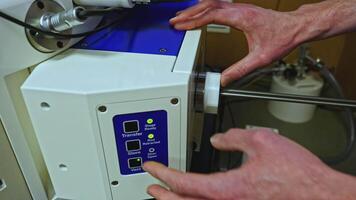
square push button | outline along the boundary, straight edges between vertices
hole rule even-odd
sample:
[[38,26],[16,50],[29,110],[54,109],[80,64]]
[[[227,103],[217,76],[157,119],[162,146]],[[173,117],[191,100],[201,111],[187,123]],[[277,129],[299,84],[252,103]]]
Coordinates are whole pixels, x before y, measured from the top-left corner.
[[137,168],[142,166],[142,158],[138,157],[139,158],[133,158],[128,160],[129,168]]
[[137,120],[133,120],[131,121],[127,121],[123,122],[124,132],[127,133],[135,133],[139,131],[139,122]]
[[140,140],[133,140],[129,141],[126,141],[126,150],[129,151],[136,151],[141,150],[141,144]]

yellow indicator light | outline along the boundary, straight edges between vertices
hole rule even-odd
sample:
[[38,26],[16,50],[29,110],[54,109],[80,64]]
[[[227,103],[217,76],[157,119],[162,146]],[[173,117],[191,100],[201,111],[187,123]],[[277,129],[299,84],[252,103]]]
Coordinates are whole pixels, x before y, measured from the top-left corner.
[[152,133],[148,135],[149,140],[150,139],[153,139],[154,137],[154,133],[153,135]]
[[151,118],[147,119],[147,124],[151,124],[155,121]]

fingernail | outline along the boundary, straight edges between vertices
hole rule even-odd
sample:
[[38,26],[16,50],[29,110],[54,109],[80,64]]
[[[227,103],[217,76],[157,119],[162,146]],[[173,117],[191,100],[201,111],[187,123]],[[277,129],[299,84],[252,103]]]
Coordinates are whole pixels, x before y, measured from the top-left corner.
[[218,140],[218,134],[215,135],[210,138],[210,142],[212,143],[216,143]]
[[174,17],[169,20],[171,22],[176,20],[177,18],[178,17]]
[[142,169],[147,172],[149,170],[146,166],[147,164],[146,163],[148,162],[146,162],[142,165]]
[[221,85],[222,87],[226,87],[226,86],[229,81],[228,77],[227,77],[223,75],[222,74],[221,81]]
[[146,190],[147,194],[148,194],[152,196],[153,196],[152,189],[152,185],[149,186],[149,188],[148,186]]
[[175,24],[174,27],[175,29],[180,30],[186,30],[179,24]]
[[221,80],[221,86],[223,87],[227,86],[225,84],[225,81],[223,77]]

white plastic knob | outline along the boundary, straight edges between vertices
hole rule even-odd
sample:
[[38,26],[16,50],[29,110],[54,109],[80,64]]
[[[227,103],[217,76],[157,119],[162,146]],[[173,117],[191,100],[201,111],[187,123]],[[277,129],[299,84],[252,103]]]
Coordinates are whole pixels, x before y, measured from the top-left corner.
[[204,111],[205,113],[216,114],[218,113],[219,102],[220,92],[220,85],[221,75],[220,73],[216,73],[208,72],[206,75],[205,85],[204,92]]

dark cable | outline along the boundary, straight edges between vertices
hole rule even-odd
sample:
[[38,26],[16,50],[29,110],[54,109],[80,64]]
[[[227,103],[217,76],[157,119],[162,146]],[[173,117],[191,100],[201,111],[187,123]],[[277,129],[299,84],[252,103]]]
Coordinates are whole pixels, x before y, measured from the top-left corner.
[[[217,126],[215,131],[214,132],[222,133],[223,131],[223,123],[225,120],[225,104],[223,104],[217,109],[219,109],[218,111],[219,115],[217,121]],[[219,169],[219,160],[221,155],[221,151],[215,148],[213,148],[212,155],[212,161],[210,164],[212,171],[217,171],[217,169]],[[225,101],[225,97],[220,97],[220,101],[223,102]],[[218,164],[216,164],[217,162]]]
[[[346,120],[346,124],[349,130],[348,135],[347,144],[344,151],[338,155],[333,157],[323,157],[321,158],[326,164],[333,165],[340,163],[348,159],[351,154],[356,142],[355,140],[356,136],[355,129],[355,123],[353,113],[351,109],[345,109],[344,116]],[[331,86],[336,92],[339,98],[345,99],[342,89],[338,82],[328,68],[321,64],[317,63],[312,63],[312,65],[317,65],[318,69],[320,73],[323,77]],[[252,72],[234,83],[238,86],[236,87],[241,87],[247,84],[251,81],[255,79],[256,77],[268,75],[272,74],[281,70],[277,68],[266,68],[264,69],[259,69]],[[228,104],[235,103],[231,101],[226,103]]]
[[[349,129],[348,134],[347,144],[343,152],[338,155],[334,157],[327,157],[321,159],[326,163],[330,165],[334,165],[344,161],[348,159],[351,154],[355,144],[355,123],[353,113],[351,109],[346,108],[344,112],[344,115],[346,119],[346,125],[347,125]],[[337,96],[340,98],[345,99],[342,89],[340,85],[328,68],[323,65],[319,64],[319,67],[320,73],[328,82],[336,92]]]
[[121,22],[122,18],[128,14],[125,12],[120,15],[119,19],[117,19],[113,21],[99,27],[94,30],[76,34],[64,34],[48,31],[46,31],[31,25],[15,18],[11,16],[4,13],[5,12],[0,11],[0,17],[1,17],[13,23],[35,32],[41,33],[49,36],[53,36],[53,37],[66,39],[71,38],[79,38],[87,36],[101,31],[109,27],[116,25]]
[[271,67],[273,68],[266,68],[258,69],[248,74],[242,78],[234,82],[235,86],[237,87],[241,87],[247,84],[251,81],[260,76],[263,76],[275,73],[281,71],[281,68]]
[[[233,114],[232,107],[231,109],[231,104],[227,103],[227,107],[229,114],[231,118],[231,123],[232,121],[233,128],[237,128],[237,124],[235,122],[235,116]],[[228,152],[228,158],[227,165],[227,169],[231,169],[232,167],[232,161],[233,153],[235,152]]]
[[[253,71],[242,78],[238,80],[233,83],[234,86],[239,88],[244,86],[259,77],[271,74],[275,72],[280,71],[280,69],[276,68],[263,68]],[[230,117],[231,117],[233,128],[237,128],[237,124],[231,108],[231,104],[240,101],[245,101],[245,99],[241,100],[242,99],[236,100],[225,101],[223,105],[220,106],[224,108],[222,109],[225,110],[225,103],[227,108]],[[240,159],[237,159],[236,163],[232,164],[232,152],[229,152],[228,155],[227,168],[230,169],[240,164],[241,164],[242,156],[242,152],[239,153],[239,155]]]

